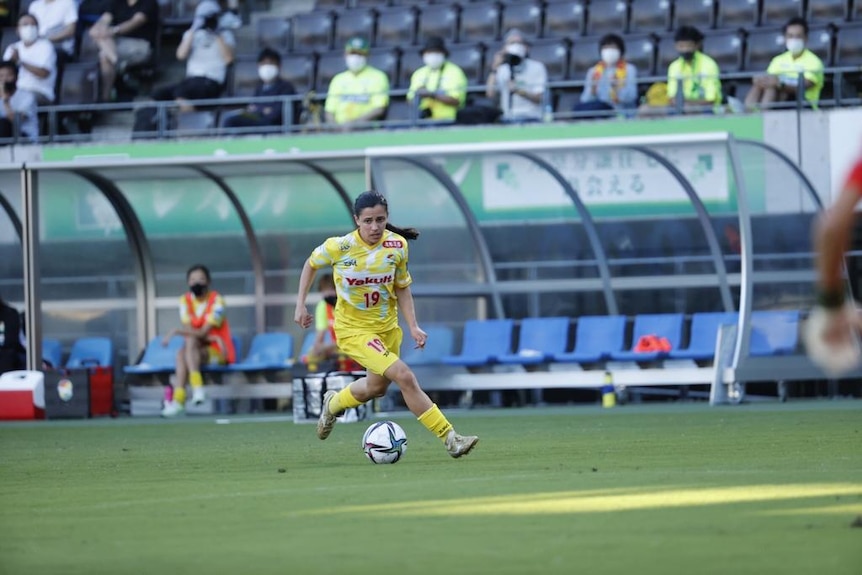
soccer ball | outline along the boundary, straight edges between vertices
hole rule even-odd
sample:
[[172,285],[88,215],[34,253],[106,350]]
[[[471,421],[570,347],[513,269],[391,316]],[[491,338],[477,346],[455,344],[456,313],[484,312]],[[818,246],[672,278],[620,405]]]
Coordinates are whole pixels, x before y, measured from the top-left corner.
[[406,433],[399,425],[391,421],[381,421],[373,424],[365,431],[362,440],[362,447],[369,460],[376,464],[389,464],[398,462],[406,451],[407,447]]
[[62,401],[67,402],[71,400],[73,396],[73,386],[72,382],[68,379],[63,379],[58,382],[57,387],[58,396]]

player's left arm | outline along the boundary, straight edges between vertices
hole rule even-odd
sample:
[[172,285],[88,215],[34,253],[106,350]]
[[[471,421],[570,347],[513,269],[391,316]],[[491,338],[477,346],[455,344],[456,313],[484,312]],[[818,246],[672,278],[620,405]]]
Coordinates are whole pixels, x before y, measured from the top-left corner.
[[820,292],[817,302],[827,308],[836,308],[842,306],[844,299],[844,283],[842,277],[842,262],[849,246],[855,219],[855,207],[862,196],[862,162],[859,162],[833,205],[828,208],[817,220],[814,233],[814,242],[817,255],[818,285]]

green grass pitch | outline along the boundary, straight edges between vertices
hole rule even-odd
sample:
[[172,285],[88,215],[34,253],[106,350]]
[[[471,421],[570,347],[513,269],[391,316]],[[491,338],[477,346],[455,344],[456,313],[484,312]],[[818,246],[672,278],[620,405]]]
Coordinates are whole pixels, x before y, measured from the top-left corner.
[[0,425],[0,574],[269,574],[453,574],[754,573],[858,575],[862,572],[862,528],[852,526],[862,514],[862,401],[822,401],[715,408],[692,404],[506,410],[450,413],[459,431],[481,435],[476,451],[461,460],[450,460],[442,445],[409,416],[396,417],[409,436],[408,452],[397,465],[375,466],[366,460],[358,445],[367,423],[338,424],[326,443],[316,439],[313,426],[249,417],[218,425],[212,416],[173,422],[135,419]]

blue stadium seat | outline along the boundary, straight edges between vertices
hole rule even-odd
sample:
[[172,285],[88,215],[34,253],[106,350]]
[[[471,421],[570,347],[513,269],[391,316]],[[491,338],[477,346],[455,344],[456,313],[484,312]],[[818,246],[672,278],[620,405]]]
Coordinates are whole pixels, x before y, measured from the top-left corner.
[[470,320],[465,323],[462,347],[460,355],[443,356],[443,363],[450,365],[469,366],[481,366],[496,362],[498,357],[507,354],[510,350],[514,321],[510,319],[499,319],[495,320]]
[[[316,336],[316,332],[312,330],[307,333],[303,340],[298,359],[300,359],[308,354],[312,347],[314,343]],[[332,337],[329,331],[326,331],[324,337],[324,343],[331,343]]]
[[642,314],[635,316],[631,350],[612,353],[610,358],[621,361],[650,361],[667,357],[667,352],[637,352],[633,351],[641,337],[651,335],[667,338],[672,350],[680,347],[684,314]]
[[581,363],[593,363],[609,358],[612,352],[622,351],[624,344],[626,320],[625,316],[581,316],[577,321],[575,346],[573,351],[555,354],[552,359],[558,362]]
[[42,345],[42,353],[43,361],[48,362],[52,368],[58,368],[61,366],[62,356],[62,345],[59,340],[51,338],[43,338]]
[[409,330],[404,330],[405,342],[402,346],[403,354],[400,358],[411,367],[419,366],[438,365],[442,363],[443,357],[451,355],[454,348],[454,333],[448,326],[436,325],[422,326],[428,337],[426,344],[424,349],[416,349],[410,342]]
[[172,337],[167,347],[162,345],[162,337],[157,336],[150,341],[145,350],[140,362],[134,365],[124,366],[124,372],[128,374],[141,375],[164,373],[170,373],[174,371],[177,351],[182,347],[184,340],[183,336],[176,336]]
[[735,324],[738,319],[738,314],[734,312],[703,312],[693,314],[691,322],[689,344],[686,349],[673,349],[668,356],[674,359],[706,360],[714,358],[715,348],[719,327],[725,325]]
[[546,318],[526,318],[521,323],[518,349],[517,353],[504,354],[498,358],[499,363],[529,365],[544,363],[551,360],[553,356],[564,352],[567,346],[569,323],[569,317],[550,317]]
[[104,337],[90,337],[88,338],[81,338],[74,342],[69,357],[66,362],[66,368],[78,368],[96,366],[111,366],[113,363],[113,345],[111,339]]
[[799,317],[799,310],[783,310],[781,311],[757,311],[752,313],[750,345],[749,356],[768,356],[793,354],[796,350],[798,341]]
[[294,338],[290,333],[276,332],[274,333],[263,333],[255,335],[251,342],[249,351],[243,360],[227,367],[229,371],[272,371],[286,369],[293,365]]
[[545,38],[567,38],[583,35],[585,23],[585,0],[567,1],[557,2],[548,2],[545,7],[545,18],[542,35]]

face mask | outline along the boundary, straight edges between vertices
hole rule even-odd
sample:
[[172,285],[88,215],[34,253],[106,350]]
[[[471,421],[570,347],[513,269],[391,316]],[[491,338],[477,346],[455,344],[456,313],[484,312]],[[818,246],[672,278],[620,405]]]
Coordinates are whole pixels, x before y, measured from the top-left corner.
[[357,54],[348,54],[345,58],[345,62],[347,69],[354,73],[359,71],[365,67],[367,59],[365,56]]
[[517,56],[521,58],[526,57],[527,52],[527,48],[525,44],[519,43],[515,43],[506,45],[506,53]]
[[189,286],[189,290],[197,297],[202,296],[207,290],[207,285],[205,284],[196,283]]
[[805,46],[805,42],[803,39],[795,38],[787,38],[786,41],[786,48],[793,54],[799,54],[804,50]]
[[620,55],[620,50],[616,48],[602,48],[600,52],[601,58],[604,63],[610,66],[615,65],[619,61]]
[[337,301],[337,297],[336,295],[332,295],[330,296],[326,296],[323,298],[326,303],[332,306],[335,306]]
[[278,66],[271,64],[263,64],[258,67],[258,72],[260,79],[264,82],[270,82],[278,76],[279,70]]
[[28,44],[34,42],[38,37],[38,30],[36,26],[29,25],[25,25],[18,28],[18,34],[20,38],[23,42]]
[[423,60],[424,64],[431,68],[435,70],[441,68],[445,60],[444,54],[431,52],[423,55]]
[[680,57],[689,62],[693,60],[695,52],[691,51],[692,52],[681,52],[679,53]]

